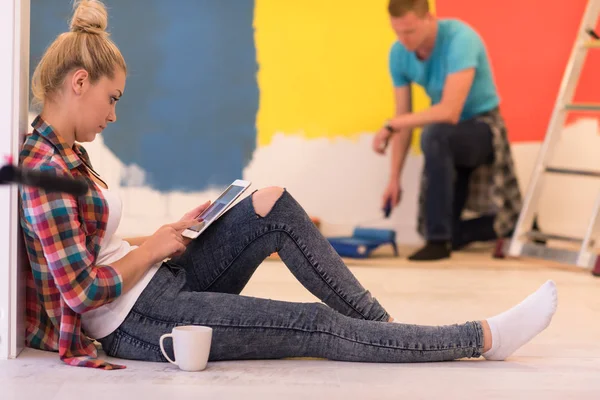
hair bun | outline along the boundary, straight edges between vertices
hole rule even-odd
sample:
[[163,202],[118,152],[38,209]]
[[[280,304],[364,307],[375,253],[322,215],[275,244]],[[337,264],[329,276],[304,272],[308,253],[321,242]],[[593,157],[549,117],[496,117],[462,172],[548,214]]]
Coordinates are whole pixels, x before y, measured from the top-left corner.
[[76,32],[103,35],[106,34],[106,30],[108,23],[108,15],[104,4],[96,0],[82,0],[75,3],[74,6],[75,10],[70,25],[70,29],[72,32]]

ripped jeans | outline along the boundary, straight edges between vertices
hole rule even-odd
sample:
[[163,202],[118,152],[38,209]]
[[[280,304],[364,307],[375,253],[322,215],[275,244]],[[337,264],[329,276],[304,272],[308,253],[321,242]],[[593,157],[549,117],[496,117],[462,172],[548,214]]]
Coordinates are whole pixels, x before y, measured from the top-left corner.
[[[335,360],[369,362],[419,362],[451,360],[468,357],[479,357],[483,348],[483,332],[480,322],[468,322],[460,325],[428,326],[388,323],[389,315],[374,297],[359,283],[302,208],[285,190],[265,218],[258,215],[249,196],[230,209],[198,238],[191,242],[183,255],[162,265],[119,328],[108,336],[99,340],[108,355],[126,359],[166,362],[159,348],[159,337],[179,325],[200,325],[213,327],[213,334],[209,360],[274,359],[290,357],[314,357]],[[324,303],[284,302],[239,295],[263,259],[276,252],[300,283]],[[165,341],[165,350],[173,358],[172,341]]]

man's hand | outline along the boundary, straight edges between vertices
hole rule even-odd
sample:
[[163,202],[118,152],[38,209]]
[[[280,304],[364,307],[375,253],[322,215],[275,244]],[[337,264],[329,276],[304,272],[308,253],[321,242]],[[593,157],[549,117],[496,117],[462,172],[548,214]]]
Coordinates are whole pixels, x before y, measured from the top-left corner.
[[179,221],[188,221],[196,219],[196,218],[210,206],[211,202],[212,201],[208,201],[203,204],[187,212]]
[[392,134],[387,128],[383,127],[379,131],[374,137],[372,145],[375,152],[379,154],[384,154],[387,147]]
[[381,208],[384,209],[388,200],[390,200],[391,209],[393,210],[400,202],[401,200],[402,191],[400,183],[396,180],[392,179],[389,183],[384,192],[382,198],[382,204]]

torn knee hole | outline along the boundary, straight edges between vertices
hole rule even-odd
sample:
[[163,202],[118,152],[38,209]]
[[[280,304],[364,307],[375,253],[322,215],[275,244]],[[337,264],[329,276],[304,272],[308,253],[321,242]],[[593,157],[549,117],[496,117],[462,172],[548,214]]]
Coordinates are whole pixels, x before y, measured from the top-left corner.
[[283,193],[284,189],[280,187],[269,187],[256,191],[252,196],[252,201],[255,212],[258,216],[265,218],[270,212]]

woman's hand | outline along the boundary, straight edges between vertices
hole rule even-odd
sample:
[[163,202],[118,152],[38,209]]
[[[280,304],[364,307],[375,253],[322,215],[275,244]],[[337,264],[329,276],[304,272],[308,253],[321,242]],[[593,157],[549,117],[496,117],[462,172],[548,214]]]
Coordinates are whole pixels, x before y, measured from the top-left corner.
[[165,225],[161,227],[138,248],[145,251],[152,263],[154,264],[181,254],[185,251],[186,247],[191,240],[182,236],[182,232],[186,229],[198,223],[194,218],[187,220]]
[[153,264],[168,258],[176,257],[182,254],[191,240],[182,236],[182,231],[198,223],[197,217],[209,207],[212,202],[208,201],[189,211],[177,222],[163,226],[151,236],[146,238],[140,246],[144,250],[148,253],[153,262]]
[[211,205],[211,201],[208,201],[203,204],[187,212],[180,220],[181,221],[187,221],[194,220]]

